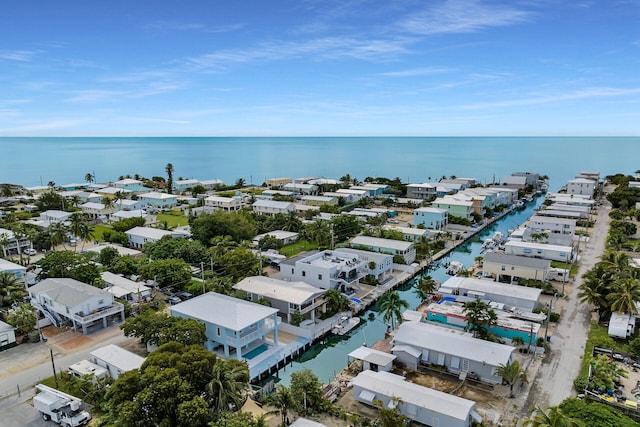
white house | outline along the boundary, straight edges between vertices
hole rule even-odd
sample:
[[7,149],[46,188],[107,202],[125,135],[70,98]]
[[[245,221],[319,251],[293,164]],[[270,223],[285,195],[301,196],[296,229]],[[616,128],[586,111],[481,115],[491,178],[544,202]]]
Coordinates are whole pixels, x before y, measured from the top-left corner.
[[69,366],[69,374],[75,377],[81,378],[90,377],[92,382],[96,383],[95,382],[99,379],[106,378],[109,374],[107,369],[85,359],[80,361]]
[[147,192],[149,193],[140,194],[137,199],[140,200],[145,208],[150,211],[154,211],[158,210],[169,209],[177,205],[177,196],[172,194],[156,192]]
[[389,254],[395,256],[401,256],[406,264],[410,264],[414,262],[416,257],[416,252],[414,244],[411,242],[365,236],[357,236],[351,240],[350,245],[352,248],[369,250],[369,251]]
[[348,354],[348,357],[354,359],[362,361],[362,371],[370,370],[375,372],[380,371],[390,372],[393,366],[393,362],[397,357],[397,356],[365,346],[361,346]]
[[244,201],[242,197],[238,196],[231,197],[213,196],[209,196],[204,200],[205,206],[211,207],[215,210],[221,210],[227,212],[236,211],[241,209],[244,205]]
[[14,275],[19,281],[24,282],[24,276],[26,272],[26,267],[9,261],[4,259],[0,258],[0,273],[8,273]]
[[173,182],[173,186],[174,190],[178,192],[182,192],[186,190],[194,187],[198,185],[200,185],[200,181],[196,179],[184,179],[182,180],[177,180]]
[[120,275],[105,271],[100,275],[106,286],[105,286],[104,290],[112,294],[117,298],[125,299],[129,301],[136,302],[140,300],[151,296],[151,288],[140,282],[135,282]]
[[282,214],[286,215],[292,212],[295,212],[296,209],[294,204],[290,202],[283,202],[271,200],[258,200],[253,203],[252,207],[254,212],[264,215],[270,216],[274,216],[277,214]]
[[350,248],[340,248],[340,252],[349,254],[349,253],[357,255],[358,259],[362,260],[366,267],[366,273],[369,275],[374,277],[378,282],[383,283],[392,277],[393,269],[393,256],[388,254],[372,252],[371,251],[361,250]]
[[451,277],[441,285],[438,291],[443,295],[448,294],[464,297],[474,298],[489,302],[494,302],[500,304],[504,304],[512,308],[517,308],[527,312],[531,312],[538,307],[542,289],[501,283],[490,280],[460,277]]
[[275,230],[266,233],[260,234],[253,238],[252,242],[254,246],[257,246],[262,239],[267,236],[272,237],[280,241],[284,245],[288,245],[298,241],[299,233],[289,231],[279,230]]
[[504,176],[502,180],[502,184],[507,187],[520,189],[524,190],[527,185],[527,176],[518,176],[510,175],[508,176]]
[[23,253],[27,249],[32,248],[32,243],[28,240],[27,236],[24,236],[19,239],[16,237],[14,232],[8,229],[0,228],[0,245],[2,248],[2,252],[3,258],[10,254],[18,254]]
[[117,188],[124,189],[129,186],[141,186],[143,185],[143,181],[135,179],[128,178],[124,178],[124,179],[116,181],[112,183],[112,186]]
[[71,212],[62,211],[58,210],[47,210],[47,211],[40,213],[40,220],[44,221],[50,224],[63,222],[69,220],[72,214]]
[[142,249],[145,243],[150,242],[156,242],[165,236],[177,236],[174,232],[155,228],[145,227],[135,227],[125,232],[129,241],[129,245],[133,248],[138,249]]
[[114,320],[125,321],[124,305],[114,301],[114,296],[106,291],[70,278],[48,278],[32,286],[28,290],[31,300],[31,304],[42,312],[45,317],[49,318],[54,325],[59,327],[66,321],[72,323],[74,331],[81,327],[83,334],[87,334],[90,327],[97,326],[107,327],[109,322]]
[[443,427],[469,427],[476,423],[481,423],[482,419],[475,411],[475,402],[456,396],[442,392],[407,381],[404,377],[388,372],[367,370],[360,373],[350,381],[349,386],[353,387],[354,399],[360,402],[373,407],[378,400],[384,408],[391,409],[395,408],[400,414],[423,425]]
[[593,180],[585,178],[577,178],[567,181],[567,194],[572,195],[578,195],[585,196],[589,198],[593,198],[597,184],[597,182]]
[[209,180],[202,180],[201,179],[200,184],[208,190],[212,190],[220,186],[224,185],[223,181],[219,179],[211,179]]
[[434,199],[436,196],[436,192],[437,186],[431,183],[425,183],[419,184],[417,183],[407,184],[407,198],[426,200],[430,199]]
[[13,347],[17,345],[16,342],[15,332],[16,328],[0,320],[0,351],[2,351]]
[[79,206],[84,214],[88,215],[90,218],[95,219],[102,217],[109,218],[111,214],[112,214],[118,210],[117,205],[113,205],[108,207],[101,203],[87,202]]
[[504,244],[505,254],[517,255],[548,259],[554,261],[569,262],[569,263],[574,261],[575,251],[573,247],[569,246],[565,246],[513,240],[509,240]]
[[421,224],[427,229],[442,230],[446,230],[449,220],[449,213],[447,209],[443,209],[430,207],[421,207],[413,211],[413,225],[417,227]]
[[413,322],[409,321],[401,323],[393,338],[393,354],[397,356],[399,361],[414,369],[420,364],[433,365],[445,367],[447,371],[456,374],[462,373],[475,376],[481,381],[489,383],[498,384],[502,383],[502,377],[496,373],[496,368],[500,365],[504,365],[513,362],[515,347],[475,338],[469,333],[437,325],[433,323]]
[[322,289],[337,289],[343,291],[352,284],[357,283],[359,279],[365,276],[367,267],[364,261],[357,255],[353,253],[343,252],[340,250],[326,250],[324,251],[301,255],[290,258],[280,263],[280,270],[281,276],[284,280],[293,281],[301,281]]
[[146,359],[134,353],[133,353],[113,344],[108,345],[89,352],[91,361],[97,365],[106,369],[111,377],[115,380],[122,374],[129,371],[139,369]]
[[303,195],[317,195],[319,190],[318,186],[313,184],[295,183],[287,183],[282,187],[284,191],[290,191],[296,194]]

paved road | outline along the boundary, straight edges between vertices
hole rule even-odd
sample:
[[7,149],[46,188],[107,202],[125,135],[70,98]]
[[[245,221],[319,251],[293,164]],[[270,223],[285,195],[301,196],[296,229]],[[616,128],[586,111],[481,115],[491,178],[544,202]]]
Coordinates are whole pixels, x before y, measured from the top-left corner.
[[582,282],[582,276],[597,262],[605,247],[606,238],[608,231],[610,207],[606,206],[599,207],[595,225],[591,232],[589,242],[582,248],[578,271],[564,304],[561,320],[554,331],[550,344],[550,353],[540,367],[533,383],[526,403],[523,409],[523,418],[528,416],[528,409],[536,405],[544,408],[557,405],[570,396],[576,396],[573,387],[573,381],[578,375],[580,370],[584,348],[590,326],[591,314],[591,307],[578,302],[578,287]]

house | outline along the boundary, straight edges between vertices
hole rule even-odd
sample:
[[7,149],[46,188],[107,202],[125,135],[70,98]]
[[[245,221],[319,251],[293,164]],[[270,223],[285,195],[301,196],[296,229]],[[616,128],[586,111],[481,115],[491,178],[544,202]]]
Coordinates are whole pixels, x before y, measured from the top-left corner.
[[422,224],[426,229],[441,230],[446,230],[449,220],[449,212],[447,209],[443,209],[431,207],[421,207],[413,211],[413,225],[417,227]]
[[16,328],[0,320],[0,351],[1,351],[17,346],[16,340],[15,333]]
[[345,193],[332,192],[328,191],[321,194],[325,197],[329,197],[338,199],[343,199],[346,205],[355,202],[359,200],[359,196],[353,194]]
[[112,183],[112,186],[118,188],[123,189],[129,186],[135,185],[136,186],[141,186],[143,185],[143,181],[135,179],[128,178],[124,178],[124,179],[119,180]]
[[212,179],[208,180],[201,180],[200,183],[204,188],[208,190],[212,190],[216,188],[224,185],[224,181],[217,179]]
[[70,278],[48,278],[32,286],[28,290],[32,305],[41,311],[44,316],[50,319],[55,326],[60,327],[62,323],[71,322],[75,331],[81,327],[83,334],[87,334],[90,327],[101,326],[105,329],[110,321],[125,321],[124,305],[114,301],[114,296],[106,291]]
[[357,255],[353,253],[343,252],[340,250],[327,250],[319,252],[313,252],[310,254],[299,255],[280,262],[280,270],[281,276],[284,280],[293,281],[301,281],[309,284],[315,287],[327,290],[334,289],[345,291],[350,285],[358,283],[359,279],[365,276],[367,267],[362,259]]
[[0,258],[0,273],[7,273],[17,277],[15,278],[22,282],[24,281],[24,276],[26,272],[26,267],[9,261],[4,259]]
[[589,198],[593,198],[597,186],[597,182],[593,180],[585,178],[577,178],[567,181],[567,194],[572,195],[578,195],[585,196]]
[[62,211],[58,210],[47,210],[47,211],[40,213],[40,220],[47,222],[48,224],[59,223],[69,220],[72,214],[71,212]]
[[68,184],[64,184],[59,186],[60,190],[67,191],[78,190],[86,188],[88,185],[88,183],[70,183]]
[[137,302],[142,299],[151,297],[151,288],[142,283],[130,280],[120,275],[105,271],[100,274],[101,278],[105,284],[104,290],[112,294],[117,298],[125,299],[132,302]]
[[296,195],[294,192],[288,191],[270,189],[266,189],[260,194],[256,196],[256,199],[268,199],[266,200],[280,199],[277,201],[293,201],[296,199]]
[[363,185],[351,186],[350,189],[355,190],[362,190],[367,192],[369,197],[373,198],[382,196],[385,192],[389,190],[389,185],[377,184],[370,184],[368,183]]
[[432,203],[432,207],[442,210],[447,210],[450,217],[451,216],[455,216],[463,218],[470,220],[472,219],[472,214],[474,211],[474,205],[473,201],[467,200],[462,200],[454,198],[449,196],[450,197],[439,197]]
[[280,188],[289,183],[292,182],[291,178],[285,177],[276,177],[278,178],[273,178],[267,179],[265,183],[268,188]]
[[99,379],[106,378],[109,373],[105,368],[87,360],[82,360],[69,366],[69,374],[75,377],[80,378],[85,378],[90,377],[92,382],[95,383]]
[[[369,197],[369,194],[368,190],[343,189],[337,189],[334,193],[341,194],[347,196],[351,196],[348,198],[352,201],[358,201]],[[327,195],[326,193],[323,194]]]
[[352,387],[355,400],[373,407],[379,401],[384,408],[391,409],[395,408],[400,414],[423,425],[443,427],[470,427],[476,423],[481,423],[482,419],[475,411],[475,402],[456,396],[442,392],[407,381],[404,377],[388,372],[367,370],[360,373],[348,383]]
[[118,210],[125,211],[135,211],[143,209],[144,205],[140,200],[121,199],[123,200],[119,200],[115,201],[115,205],[117,206]]
[[575,206],[581,206],[586,207],[593,208],[595,201],[591,197],[583,195],[576,194],[554,193],[546,193],[546,199],[550,200],[556,204],[561,204]]
[[320,206],[328,205],[329,206],[337,206],[338,204],[339,198],[335,197],[325,196],[327,195],[321,196],[306,195],[301,198],[302,202],[306,205],[319,207]]
[[203,322],[206,326],[205,336],[206,334],[205,348],[212,351],[222,347],[222,353],[225,358],[233,357],[239,360],[243,360],[245,354],[259,346],[267,343],[267,335],[273,333],[273,345],[278,346],[278,309],[212,292],[209,292],[170,307],[170,314],[177,317],[190,318]]
[[393,366],[393,362],[397,357],[394,355],[365,346],[361,346],[348,354],[348,357],[362,362],[362,371],[370,370],[376,372],[381,371],[390,372]]
[[295,212],[295,205],[290,202],[283,202],[271,200],[258,200],[253,203],[252,207],[254,212],[265,215],[270,216],[274,216],[277,214],[282,214],[287,215],[292,212]]
[[[537,216],[547,216],[551,217],[560,218],[572,219],[576,221],[583,220],[587,220],[589,217],[588,207],[586,212],[574,211],[563,209],[546,208],[541,210],[537,211]],[[566,205],[564,206],[570,207],[574,207]]]
[[527,185],[527,176],[518,176],[510,175],[508,176],[504,176],[502,180],[502,185],[506,187],[519,189],[520,190],[524,190]]
[[32,248],[32,243],[28,239],[27,235],[17,238],[14,232],[8,229],[0,228],[0,245],[2,248],[2,256],[5,257],[11,254],[17,254],[24,253],[25,250]]
[[525,177],[525,185],[526,187],[531,186],[534,190],[538,190],[539,185],[540,181],[540,176],[538,173],[526,172],[515,172],[511,174],[512,176]]
[[398,361],[413,369],[417,369],[419,364],[434,365],[446,368],[448,372],[459,374],[463,373],[475,375],[480,381],[495,384],[502,384],[502,377],[496,374],[496,368],[500,365],[504,365],[513,362],[515,347],[475,338],[469,333],[424,322],[403,322],[394,335],[392,353],[398,357]]
[[573,247],[569,246],[556,245],[521,241],[509,240],[504,244],[505,254],[526,256],[530,257],[547,259],[553,261],[568,262],[570,263],[574,261],[575,251]]
[[145,210],[120,210],[110,215],[110,221],[115,222],[125,219],[132,218],[145,218],[145,225],[150,226],[156,224],[156,216],[148,214]]
[[289,191],[296,194],[301,195],[318,195],[319,186],[313,184],[295,183],[288,183],[282,186],[283,191]]
[[176,231],[163,230],[155,228],[145,227],[135,227],[125,232],[129,242],[130,247],[137,249],[142,249],[145,243],[150,242],[156,242],[165,236],[171,236],[178,237],[182,235]]
[[621,339],[626,339],[633,336],[635,332],[636,316],[629,313],[623,313],[613,312],[610,317],[608,329],[608,335],[611,337]]
[[576,228],[576,220],[549,216],[533,215],[527,223],[527,227],[534,233],[540,233],[545,232],[550,235],[557,234],[568,235],[572,237],[574,236]]
[[177,205],[177,196],[172,194],[156,192],[149,192],[142,194],[138,195],[138,199],[148,211],[154,211],[159,210],[170,209]]
[[367,275],[371,276],[380,283],[384,283],[392,277],[393,269],[393,256],[388,254],[374,252],[349,248],[340,248],[340,252],[357,255],[358,259],[362,260],[366,267],[365,271]]
[[229,212],[236,211],[242,209],[244,205],[244,199],[240,196],[229,197],[215,196],[209,196],[204,199],[205,206],[211,207],[215,210],[220,210],[225,212]]
[[289,424],[289,427],[327,427],[326,425],[319,422],[304,418],[301,417],[296,419],[293,423]]
[[543,289],[501,283],[482,279],[459,277],[451,277],[440,286],[439,293],[446,295],[448,294],[459,297],[467,297],[471,300],[475,299],[479,299],[489,303],[493,302],[504,305],[508,308],[517,308],[526,312],[531,312],[539,306],[539,300]]
[[111,377],[115,380],[122,374],[129,371],[140,369],[145,360],[146,359],[134,353],[133,353],[113,344],[108,345],[97,349],[89,353],[91,362],[106,369]]
[[173,188],[176,192],[180,193],[201,184],[200,183],[200,181],[196,179],[185,179],[181,180],[177,180],[173,182]]
[[104,187],[97,189],[95,189],[95,192],[104,196],[114,196],[117,194],[116,193],[128,195],[132,193],[133,193],[130,189],[120,188],[111,186],[109,187]]
[[580,171],[578,175],[576,175],[576,178],[583,178],[590,179],[596,182],[596,183],[600,181],[600,172],[594,171]]
[[252,240],[254,246],[257,246],[261,240],[265,237],[269,236],[280,241],[284,247],[285,246],[293,243],[298,240],[299,233],[281,230],[276,230],[258,235]]
[[88,202],[79,206],[81,209],[83,214],[87,215],[89,218],[96,219],[103,217],[109,218],[111,214],[115,213],[118,209],[117,205],[105,206],[105,204],[101,203]]
[[401,257],[406,265],[414,262],[416,257],[416,252],[414,244],[410,242],[388,239],[365,236],[357,236],[351,240],[350,245],[352,248],[368,250],[374,252],[379,252]]
[[483,273],[490,274],[497,280],[501,282],[507,280],[512,282],[514,278],[521,279],[530,279],[545,282],[547,281],[551,263],[550,260],[506,254],[498,252],[486,252],[483,258]]
[[316,318],[326,311],[326,301],[324,298],[324,290],[310,285],[303,282],[291,282],[263,276],[255,276],[245,278],[232,287],[235,289],[247,292],[247,298],[251,301],[257,301],[262,298],[268,301],[271,307],[278,309],[280,315],[287,323],[291,323],[292,317],[296,312],[315,322]]

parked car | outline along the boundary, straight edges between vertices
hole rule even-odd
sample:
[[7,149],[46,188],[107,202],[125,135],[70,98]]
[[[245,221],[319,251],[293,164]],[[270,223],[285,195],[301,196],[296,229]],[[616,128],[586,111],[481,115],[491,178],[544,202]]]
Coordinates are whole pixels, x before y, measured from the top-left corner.
[[33,256],[37,254],[37,251],[35,249],[31,248],[27,249],[26,248],[25,253],[26,255]]
[[185,301],[194,297],[194,295],[190,293],[185,291],[182,291],[175,294],[175,297],[179,298],[181,301]]
[[182,302],[183,301],[179,298],[175,296],[171,296],[164,299],[164,302],[168,304],[177,304]]

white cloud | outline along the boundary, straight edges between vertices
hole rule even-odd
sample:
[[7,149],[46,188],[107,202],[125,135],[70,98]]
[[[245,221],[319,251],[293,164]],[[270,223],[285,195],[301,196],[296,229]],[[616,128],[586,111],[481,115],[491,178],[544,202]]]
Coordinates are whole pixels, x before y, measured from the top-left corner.
[[477,0],[446,0],[428,7],[423,11],[401,22],[399,27],[413,34],[426,35],[446,33],[465,33],[474,32],[492,27],[509,26],[528,20],[531,16],[531,12],[517,9],[507,5],[494,5],[484,4]]
[[86,90],[70,91],[71,96],[65,99],[66,102],[81,103],[110,102],[113,102],[121,99],[126,93],[122,91],[95,89],[90,89]]
[[73,129],[80,125],[87,123],[89,120],[81,119],[61,119],[45,122],[40,122],[32,124],[24,124],[20,126],[11,128],[4,128],[0,130],[0,135],[9,136],[19,136],[44,134],[48,136],[51,135],[50,131],[61,130],[68,130]]
[[398,71],[379,73],[380,76],[391,77],[409,77],[430,75],[446,73],[453,71],[453,69],[441,67],[428,67],[422,68],[410,69]]
[[160,20],[143,26],[143,28],[148,29],[164,31],[194,31],[210,33],[224,33],[238,30],[244,27],[244,24],[233,24],[217,26],[209,26],[204,24],[174,21],[168,21]]
[[0,60],[4,59],[5,60],[9,60],[23,62],[28,62],[32,60],[34,56],[38,54],[38,51],[22,50],[0,50]]

